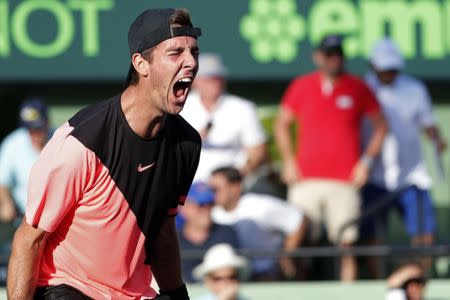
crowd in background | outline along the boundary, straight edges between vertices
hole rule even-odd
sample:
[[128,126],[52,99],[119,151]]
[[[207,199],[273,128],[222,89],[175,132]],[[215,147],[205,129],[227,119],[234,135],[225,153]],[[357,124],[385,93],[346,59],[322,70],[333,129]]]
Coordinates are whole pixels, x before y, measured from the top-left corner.
[[[340,37],[331,35],[324,38],[312,56],[318,70],[294,79],[283,96],[274,126],[274,134],[282,160],[280,176],[289,189],[286,197],[281,198],[261,193],[254,183],[264,178],[264,166],[271,164],[266,151],[266,139],[252,102],[226,93],[226,70],[220,58],[212,54],[200,55],[200,69],[195,85],[196,91],[181,114],[201,133],[203,144],[198,175],[188,198],[188,204],[179,212],[179,229],[183,250],[208,250],[216,240],[224,243],[232,234],[217,233],[226,229],[236,233],[228,243],[237,249],[266,249],[286,251],[309,245],[318,245],[325,226],[329,243],[342,247],[350,247],[357,244],[377,245],[377,222],[387,223],[387,213],[394,209],[400,212],[413,245],[432,245],[437,230],[433,203],[430,192],[431,180],[422,157],[420,141],[423,132],[429,137],[438,154],[446,149],[431,108],[431,100],[424,84],[419,80],[403,73],[404,60],[393,41],[385,38],[376,44],[369,60],[370,67],[365,78],[360,78],[345,71],[345,55]],[[275,261],[256,259],[250,261],[250,280],[297,279],[307,278],[308,263],[281,256]],[[349,255],[341,258],[340,278],[344,281],[354,281],[358,275],[357,259]],[[185,277],[193,279],[192,270],[199,262],[185,263]],[[376,263],[368,261],[369,271],[374,278],[380,276]],[[376,206],[383,207],[373,214],[367,214],[360,224],[353,222]],[[292,126],[297,125],[296,145],[292,137]],[[429,261],[423,260],[424,268],[430,268]],[[394,195],[394,200],[385,200]]]
[[[256,113],[256,106],[250,101],[226,92],[227,71],[219,56],[212,54],[201,54],[199,60],[200,69],[194,82],[194,88],[181,114],[202,136],[202,150],[198,170],[186,202],[176,217],[181,248],[184,253],[194,250],[208,251],[204,258],[185,259],[183,265],[184,279],[191,282],[203,280],[213,294],[223,294],[222,299],[238,299],[238,280],[244,278],[256,281],[263,281],[287,279],[298,280],[307,278],[308,263],[288,256],[242,258],[234,250],[251,249],[288,252],[309,245],[318,245],[325,227],[329,243],[342,247],[350,247],[358,243],[372,245],[378,244],[375,222],[381,218],[385,224],[387,214],[392,208],[400,211],[413,245],[432,245],[437,228],[432,198],[430,193],[431,179],[426,169],[420,149],[420,137],[423,131],[429,137],[439,154],[447,148],[432,112],[431,101],[425,86],[421,81],[403,73],[404,61],[395,44],[390,39],[383,39],[376,44],[369,59],[370,68],[363,79],[345,71],[345,55],[340,36],[326,36],[314,51],[313,58],[318,70],[294,79],[282,97],[273,130],[282,161],[279,169],[280,177],[288,187],[287,196],[279,198],[257,187],[271,184],[267,179],[267,170],[274,168],[267,151],[267,136]],[[19,116],[21,127],[5,138],[0,148],[0,221],[5,223],[23,217],[29,170],[51,133],[47,110],[42,101],[33,99],[23,102]],[[350,256],[342,256],[340,279],[348,282],[357,279],[358,269],[356,258]],[[351,223],[394,192],[396,197],[375,215],[369,215],[360,225]],[[221,292],[221,285],[228,282],[233,287]],[[297,127],[297,137],[292,139],[292,127]],[[375,266],[372,270],[374,278],[379,275]],[[430,266],[423,262],[424,269]],[[201,299],[215,299],[208,296]]]

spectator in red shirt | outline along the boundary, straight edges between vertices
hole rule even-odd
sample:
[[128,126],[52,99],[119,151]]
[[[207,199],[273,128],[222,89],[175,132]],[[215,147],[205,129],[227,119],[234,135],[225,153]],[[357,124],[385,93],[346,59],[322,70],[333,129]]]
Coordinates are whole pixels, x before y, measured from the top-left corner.
[[[379,152],[387,127],[375,97],[363,81],[345,71],[342,41],[339,36],[326,36],[312,56],[318,71],[297,78],[290,84],[283,97],[275,125],[275,136],[283,161],[282,178],[289,186],[288,199],[303,210],[311,222],[311,235],[314,242],[320,238],[321,221],[325,222],[330,241],[344,247],[351,246],[357,239],[358,231],[356,227],[345,227],[343,226],[359,215],[360,202],[358,190],[367,180],[372,161]],[[350,281],[356,279],[357,270],[356,261],[353,256],[344,256],[341,261],[341,280]],[[360,149],[360,126],[363,116],[367,116],[372,122],[375,130],[366,149]],[[295,155],[290,133],[291,125],[296,122],[298,126],[297,150]]]

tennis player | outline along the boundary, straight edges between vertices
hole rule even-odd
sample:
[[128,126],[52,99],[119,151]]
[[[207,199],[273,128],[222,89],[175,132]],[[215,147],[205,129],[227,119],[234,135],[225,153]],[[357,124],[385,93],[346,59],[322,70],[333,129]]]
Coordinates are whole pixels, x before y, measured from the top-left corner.
[[[127,88],[120,94],[100,103],[82,110],[57,130],[32,169],[25,217],[14,238],[8,276],[8,299],[154,299],[180,300],[189,299],[181,274],[179,249],[174,220],[178,205],[183,203],[197,168],[201,144],[199,134],[178,114],[182,109],[198,69],[198,51],[197,38],[201,33],[199,28],[193,27],[188,12],[182,9],[154,9],[144,11],[131,25],[128,36],[131,59]],[[160,288],[159,295],[150,286],[153,274]]]

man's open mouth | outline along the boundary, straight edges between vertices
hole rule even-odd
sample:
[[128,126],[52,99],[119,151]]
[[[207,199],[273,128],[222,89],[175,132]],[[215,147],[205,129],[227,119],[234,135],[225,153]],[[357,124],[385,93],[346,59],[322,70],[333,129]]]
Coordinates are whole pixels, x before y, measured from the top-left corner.
[[192,78],[190,77],[184,77],[175,82],[175,83],[173,87],[173,91],[176,99],[180,101],[182,101],[186,99],[187,95],[192,84]]

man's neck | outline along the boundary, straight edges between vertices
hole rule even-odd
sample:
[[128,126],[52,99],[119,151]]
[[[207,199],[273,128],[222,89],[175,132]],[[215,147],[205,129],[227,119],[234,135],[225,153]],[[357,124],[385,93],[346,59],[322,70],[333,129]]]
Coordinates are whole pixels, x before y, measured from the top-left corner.
[[136,86],[130,86],[122,93],[121,100],[121,108],[129,125],[136,134],[144,138],[152,138],[156,136],[164,124],[165,114],[154,107],[152,100],[148,93]]

